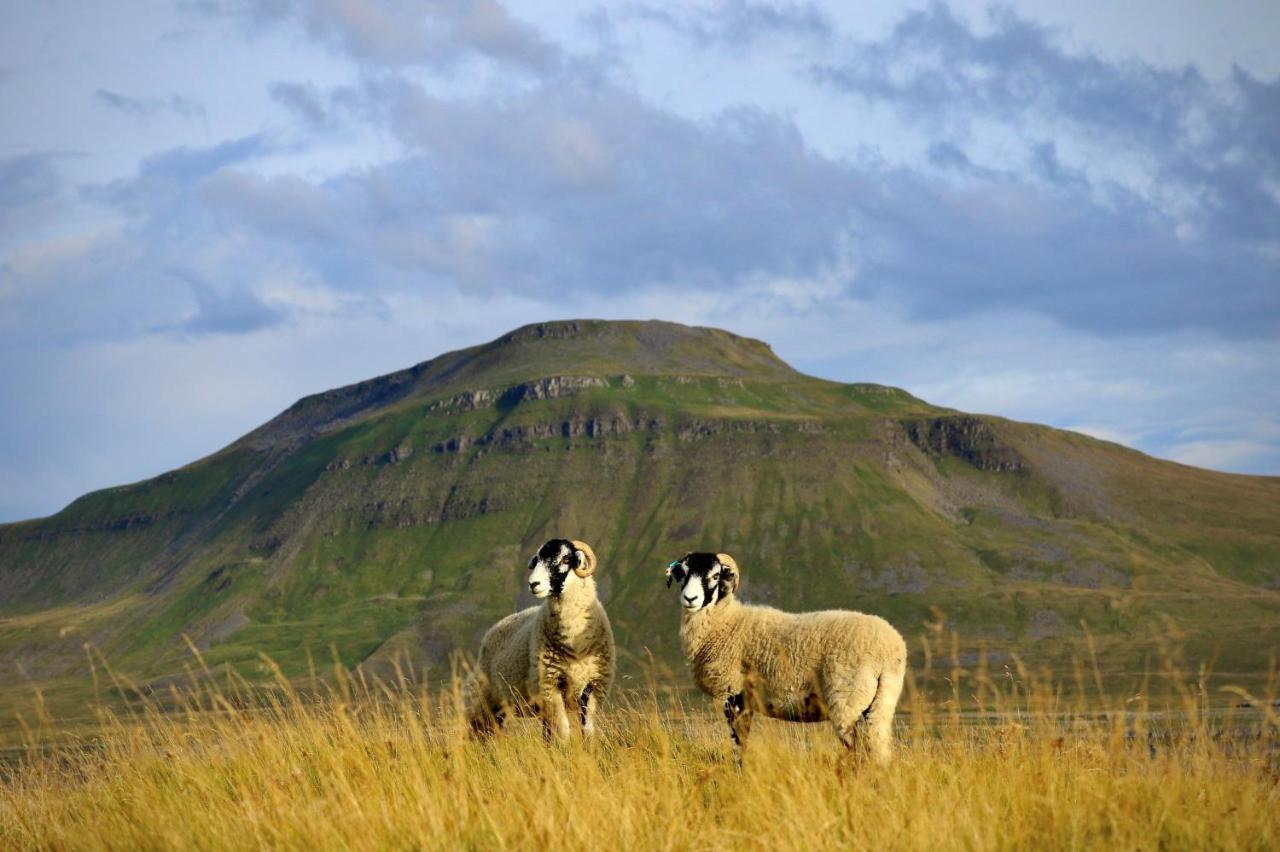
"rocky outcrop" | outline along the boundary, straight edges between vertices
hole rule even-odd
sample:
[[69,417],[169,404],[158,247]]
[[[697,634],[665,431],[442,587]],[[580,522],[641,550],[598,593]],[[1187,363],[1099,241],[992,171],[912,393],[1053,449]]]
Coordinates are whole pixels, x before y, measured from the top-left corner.
[[[560,421],[503,427],[479,436],[460,435],[438,442],[433,448],[436,453],[459,453],[471,447],[491,447],[506,448],[552,438],[604,438],[640,432],[652,433],[666,430],[665,423],[655,418],[628,418],[620,414],[593,416],[577,416]],[[815,421],[801,421],[791,424],[770,421],[694,419],[677,423],[673,428],[674,437],[679,441],[688,442],[726,434],[748,434],[793,432],[815,434],[823,431],[823,426]]]
[[[472,411],[497,405],[512,406],[529,401],[554,399],[573,395],[587,389],[610,387],[610,381],[604,377],[586,376],[554,376],[522,383],[502,389],[470,389],[430,404],[427,409],[428,413],[455,413]],[[627,376],[623,376],[620,383],[625,389],[634,386],[634,381]]]
[[385,461],[390,464],[398,464],[408,459],[414,453],[414,448],[405,442],[387,452],[385,457]]
[[449,412],[465,412],[490,407],[495,403],[497,396],[491,389],[475,389],[467,390],[446,399],[435,401],[428,406],[427,411],[433,413],[442,411]]
[[[467,412],[498,406],[515,406],[526,402],[548,400],[572,396],[587,390],[615,386],[628,391],[635,387],[636,381],[629,373],[612,377],[563,375],[537,379],[500,389],[475,388],[433,402],[427,406],[428,414],[443,413],[447,414]],[[745,382],[739,378],[712,377],[685,375],[668,375],[658,377],[659,382],[664,384],[689,385],[710,380],[722,388],[745,388]]]
[[610,381],[601,377],[579,376],[561,376],[540,379],[528,382],[512,387],[502,394],[502,403],[515,404],[527,401],[553,399],[572,395],[589,388],[607,388]]
[[599,322],[569,320],[561,320],[527,325],[508,333],[498,340],[501,345],[524,339],[548,340],[560,340],[576,338],[599,326]]
[[800,421],[793,424],[775,421],[739,420],[713,420],[695,419],[683,423],[676,429],[676,437],[682,441],[689,441],[727,434],[753,434],[766,433],[779,434],[791,431],[814,434],[824,431],[822,425],[814,421]]
[[437,443],[434,448],[435,453],[457,453],[476,446],[505,448],[552,438],[596,438],[629,434],[633,432],[654,432],[660,430],[661,424],[657,419],[649,418],[628,419],[620,415],[613,416],[575,417],[561,421],[504,427],[476,437],[461,435]]
[[908,439],[920,449],[933,456],[952,456],[961,459],[979,470],[988,471],[1013,472],[1027,469],[1026,461],[1014,448],[1002,443],[994,429],[982,419],[968,415],[955,415],[934,418],[903,420],[902,427]]

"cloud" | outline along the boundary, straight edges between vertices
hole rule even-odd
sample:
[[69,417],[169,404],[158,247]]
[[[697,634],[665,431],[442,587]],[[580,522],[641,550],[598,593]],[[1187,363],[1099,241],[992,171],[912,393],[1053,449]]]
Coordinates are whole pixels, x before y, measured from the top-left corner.
[[108,204],[138,219],[162,225],[171,231],[182,222],[181,213],[196,212],[197,207],[187,195],[196,185],[225,169],[238,164],[245,164],[279,150],[275,142],[261,132],[224,141],[212,146],[184,146],[161,151],[144,157],[139,164],[136,175],[111,181],[105,184],[90,184],[82,187],[81,192],[87,199]]
[[268,87],[271,98],[314,129],[323,127],[329,123],[329,116],[323,97],[314,84],[304,83],[274,82]]
[[878,192],[863,202],[862,233],[871,236],[861,277],[877,289],[893,294],[924,317],[960,315],[1003,306],[1038,311],[1081,328],[1112,334],[1206,328],[1223,334],[1274,335],[1280,313],[1280,293],[1274,286],[1274,263],[1261,247],[1222,241],[1184,241],[1176,225],[1142,197],[1118,191],[1113,199],[1096,200],[1079,181],[1042,188],[1035,181],[1012,173],[958,186],[900,169],[880,174],[874,182]]
[[941,119],[956,113],[983,113],[1015,118],[1032,111],[1048,112],[1065,119],[1082,122],[1128,137],[1162,142],[1178,133],[1186,99],[1199,100],[1209,85],[1194,68],[1177,71],[1156,68],[1136,60],[1116,63],[1088,54],[1072,54],[1057,45],[1055,32],[1001,7],[992,8],[989,32],[980,33],[942,4],[938,2],[903,17],[884,40],[847,45],[844,60],[813,62],[812,73],[815,79],[850,93],[893,102],[923,118]]
[[170,95],[166,98],[151,97],[145,98],[137,98],[100,88],[94,91],[94,99],[110,108],[132,116],[145,118],[164,111],[170,111],[180,116],[208,118],[203,105],[193,99],[177,95]]
[[[144,157],[133,177],[75,188],[80,200],[111,211],[112,219],[79,229],[53,229],[43,234],[31,221],[33,206],[51,193],[70,195],[50,170],[50,155],[7,164],[14,179],[3,183],[15,205],[9,208],[20,236],[3,258],[5,311],[0,312],[0,327],[11,346],[82,345],[98,341],[129,339],[161,329],[178,329],[189,335],[252,330],[279,320],[265,305],[255,305],[249,293],[262,282],[270,248],[253,239],[240,246],[244,234],[201,197],[202,188],[228,167],[247,164],[275,149],[265,136],[255,134],[206,147],[181,147]],[[195,279],[217,283],[216,289],[191,282]],[[198,310],[191,314],[193,288]],[[5,193],[0,191],[0,211],[4,211]]]
[[267,304],[260,298],[244,287],[235,287],[228,292],[221,293],[211,285],[190,272],[174,269],[172,274],[190,286],[197,302],[198,310],[179,327],[182,332],[193,335],[210,334],[244,334],[275,326],[284,321],[284,314],[278,309]]
[[255,28],[276,24],[300,26],[311,37],[351,56],[361,62],[388,68],[419,66],[446,69],[471,56],[481,56],[504,64],[537,72],[552,71],[561,62],[560,49],[529,25],[512,17],[496,0],[317,0],[202,0],[191,5],[208,13],[233,17]]
[[[613,85],[559,81],[498,105],[439,99],[415,88],[401,89],[385,102],[396,135],[421,156],[412,166],[433,187],[439,205],[485,218],[498,274],[538,288],[624,289],[648,282],[680,280],[729,286],[748,272],[812,271],[838,257],[838,237],[848,220],[851,176],[840,167],[811,154],[791,123],[752,109],[731,109],[707,124],[697,124],[655,108]],[[804,206],[804,221],[794,215],[797,204]]]
[[50,215],[56,201],[64,192],[64,185],[54,166],[58,156],[55,152],[41,152],[0,158],[0,246],[2,246],[20,230],[32,228]]
[[704,47],[715,45],[733,49],[780,37],[789,37],[825,41],[834,35],[834,26],[827,12],[814,3],[772,3],[747,0],[730,0],[709,9],[683,9],[673,12],[670,8],[641,3],[626,7],[620,17],[637,19],[660,25]]
[[[1275,334],[1280,313],[1274,242],[1265,236],[1268,186],[1247,180],[1269,139],[1249,113],[1275,96],[1270,85],[1241,76],[1225,94],[1192,70],[1180,73],[1066,53],[1051,32],[1004,11],[995,13],[989,33],[979,33],[940,5],[907,16],[882,40],[857,47],[851,60],[815,64],[814,77],[839,91],[884,100],[924,122],[962,110],[1006,123],[1042,113],[1113,149],[1160,143],[1188,153],[1151,159],[1167,183],[1141,189],[1089,171],[1070,133],[1060,145],[1052,123],[1018,124],[1013,157],[992,162],[988,152],[959,138],[934,139],[919,165],[837,158],[812,150],[795,121],[757,108],[734,106],[699,122],[663,110],[597,68],[573,66],[552,77],[504,89],[504,96],[449,97],[400,75],[374,77],[360,89],[272,83],[271,96],[314,129],[333,124],[336,101],[346,116],[391,131],[405,154],[322,182],[227,173],[208,184],[204,198],[251,243],[256,228],[283,246],[291,264],[339,288],[369,277],[389,285],[584,292],[682,280],[704,287],[737,287],[750,275],[809,276],[837,266],[851,271],[842,284],[858,294],[894,299],[922,318],[962,316],[999,308],[1033,311],[1099,334],[1153,333],[1188,328],[1257,336]],[[811,7],[738,3],[684,17],[726,37],[750,40],[762,25],[825,32],[830,23]],[[298,19],[302,8],[284,1],[235,6],[258,20]],[[355,3],[316,6],[329,22],[385,13]],[[1236,155],[1224,150],[1226,136],[1208,124],[1236,127]],[[461,15],[464,6],[435,3],[422,15]],[[1179,187],[1177,210],[1159,193],[1166,185]],[[847,51],[849,42],[832,39],[830,50]]]
[[[811,77],[823,84],[870,101],[888,103],[908,117],[935,130],[960,130],[978,121],[993,121],[1014,129],[1053,133],[1089,146],[1109,149],[1119,160],[1136,157],[1151,179],[1175,181],[1184,197],[1200,198],[1190,217],[1200,228],[1226,222],[1226,233],[1239,235],[1240,219],[1270,224],[1250,235],[1280,238],[1280,200],[1272,193],[1248,191],[1260,178],[1280,179],[1280,118],[1280,79],[1261,82],[1237,67],[1227,81],[1209,82],[1193,65],[1171,70],[1136,60],[1110,61],[1089,53],[1071,52],[1060,46],[1057,33],[998,6],[990,14],[990,32],[980,33],[939,2],[926,9],[906,15],[882,41],[849,44],[841,60],[812,62]],[[1240,179],[1243,173],[1255,178],[1251,186]]]
[[368,117],[363,90],[357,86],[340,86],[329,89],[321,89],[312,82],[273,81],[266,88],[272,101],[284,110],[312,136],[303,137],[302,148],[309,142],[314,143],[321,139],[346,138],[360,131]]
[[[400,151],[386,160],[320,180],[292,174],[262,175],[253,164],[280,149],[269,137],[258,133],[204,148],[179,148],[144,158],[135,177],[88,191],[132,218],[109,261],[93,265],[93,281],[121,262],[133,263],[134,273],[113,272],[161,293],[173,288],[167,269],[187,269],[209,282],[238,282],[252,295],[281,277],[378,300],[390,293],[452,289],[483,293],[559,294],[624,293],[672,283],[708,291],[739,289],[761,279],[811,279],[828,275],[842,293],[900,304],[910,316],[929,321],[1007,310],[1037,313],[1097,335],[1118,335],[1194,328],[1232,334],[1270,335],[1279,315],[1273,268],[1251,245],[1223,240],[1185,241],[1172,221],[1144,197],[1115,186],[1104,196],[1048,142],[1033,143],[1020,163],[1002,169],[978,164],[958,143],[940,142],[931,151],[932,170],[829,158],[810,148],[793,121],[755,108],[733,108],[700,122],[660,109],[623,86],[591,74],[570,72],[511,91],[506,97],[443,97],[405,79],[379,78],[358,89],[323,90],[304,84],[273,84],[272,96],[305,118],[329,122],[332,104],[394,135]],[[239,305],[257,323],[274,319]],[[173,326],[150,318],[141,328]],[[221,326],[196,322],[190,332]]]
[[148,156],[140,163],[140,177],[161,177],[186,180],[204,177],[230,165],[243,162],[262,155],[272,149],[266,136],[260,133],[228,140],[209,147],[179,147]]
[[293,176],[265,178],[246,169],[226,169],[202,182],[197,201],[243,241],[331,286],[341,289],[455,287],[486,292],[512,290],[528,293],[614,291],[670,280],[726,288],[748,274],[807,274],[840,261],[840,233],[848,220],[853,179],[845,170],[812,154],[789,122],[752,110],[729,111],[703,126],[664,112],[607,83],[560,78],[499,102],[439,98],[412,84],[370,87],[366,108],[392,129],[404,153],[398,158],[317,182]]
[[[1275,285],[1280,226],[1280,143],[1275,142],[1280,81],[1258,81],[1239,69],[1227,81],[1209,82],[1193,67],[1170,71],[1135,60],[1112,61],[1063,49],[1053,32],[1003,9],[992,12],[990,31],[980,33],[940,4],[906,15],[882,41],[846,44],[842,60],[812,62],[811,76],[827,87],[889,108],[942,140],[930,144],[929,161],[938,169],[968,178],[961,186],[901,170],[882,181],[895,197],[884,201],[880,230],[899,231],[865,269],[928,314],[1000,305],[1021,305],[1105,333],[1198,327],[1226,334],[1274,335],[1280,313],[1280,292]],[[986,164],[957,140],[993,135],[1009,140],[994,148],[997,164]],[[1009,163],[1009,148],[1030,137],[1023,164]],[[1063,160],[1064,145],[1074,152],[1075,165]]]

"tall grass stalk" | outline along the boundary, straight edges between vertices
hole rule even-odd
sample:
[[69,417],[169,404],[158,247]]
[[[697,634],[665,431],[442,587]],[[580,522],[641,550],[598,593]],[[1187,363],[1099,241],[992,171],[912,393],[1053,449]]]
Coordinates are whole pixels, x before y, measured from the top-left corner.
[[[381,678],[342,669],[294,682],[279,672],[268,686],[206,669],[197,650],[187,684],[149,693],[94,658],[95,678],[134,698],[124,710],[101,708],[94,732],[70,737],[35,702],[22,748],[0,771],[0,847],[75,849],[405,848],[748,849],[1280,848],[1280,729],[1274,668],[1265,696],[1232,690],[1211,701],[1202,687],[1206,672],[1156,671],[1126,695],[1107,695],[1096,659],[1084,661],[1065,685],[1015,659],[993,672],[984,657],[966,669],[950,635],[922,640],[926,665],[912,674],[899,716],[896,762],[886,771],[854,763],[826,726],[757,722],[743,769],[736,768],[723,722],[704,698],[663,690],[655,676],[646,690],[615,694],[605,706],[596,740],[545,744],[533,723],[520,722],[489,742],[468,740],[457,709],[457,679],[434,690],[395,670]],[[1171,685],[1170,699],[1154,707],[1150,689],[1157,680]]]

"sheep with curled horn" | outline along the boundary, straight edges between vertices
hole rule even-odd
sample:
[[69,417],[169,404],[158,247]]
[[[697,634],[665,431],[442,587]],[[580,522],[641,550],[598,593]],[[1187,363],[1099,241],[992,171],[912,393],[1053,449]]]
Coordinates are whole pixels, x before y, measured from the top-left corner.
[[488,630],[482,640],[477,664],[466,688],[469,723],[473,732],[481,736],[502,727],[509,716],[538,716],[546,738],[570,736],[573,717],[585,736],[595,733],[595,712],[611,685],[614,672],[615,646],[610,622],[596,592],[594,573],[598,562],[592,549],[584,541],[557,539],[548,540],[534,554],[528,563],[530,592],[543,602],[503,618]]
[[904,683],[907,659],[906,644],[897,630],[881,617],[843,609],[795,614],[764,606],[745,605],[736,599],[741,574],[736,561],[726,553],[693,552],[671,563],[666,569],[667,585],[678,584],[682,609],[680,638],[697,686],[722,706],[740,762],[754,714],[796,722],[831,721],[840,740],[857,755],[867,755],[883,766],[891,760],[892,719]]

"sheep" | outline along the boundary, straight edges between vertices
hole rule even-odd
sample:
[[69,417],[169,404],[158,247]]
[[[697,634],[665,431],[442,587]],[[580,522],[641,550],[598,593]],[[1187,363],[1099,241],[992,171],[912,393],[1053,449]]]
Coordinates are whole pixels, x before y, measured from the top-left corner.
[[678,583],[683,610],[680,629],[682,645],[698,688],[722,705],[740,765],[754,714],[795,722],[831,721],[840,740],[856,756],[868,756],[885,766],[891,759],[892,720],[905,678],[907,654],[903,638],[884,618],[844,609],[791,615],[770,607],[744,605],[735,598],[740,582],[740,569],[729,554],[697,552],[671,563],[666,570],[667,584]]
[[552,538],[539,548],[529,562],[529,589],[544,602],[508,616],[489,628],[482,640],[477,664],[466,689],[470,729],[476,736],[485,735],[504,725],[508,715],[540,717],[545,738],[566,738],[571,732],[568,706],[572,706],[585,737],[595,734],[595,711],[608,692],[614,673],[615,645],[609,619],[597,596],[593,575],[597,562],[594,552],[583,542]]

